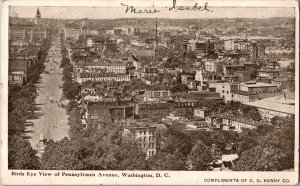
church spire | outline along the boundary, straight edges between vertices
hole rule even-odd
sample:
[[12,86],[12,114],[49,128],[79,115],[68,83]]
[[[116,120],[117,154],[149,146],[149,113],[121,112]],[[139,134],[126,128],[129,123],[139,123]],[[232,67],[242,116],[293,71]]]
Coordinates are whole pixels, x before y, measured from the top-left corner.
[[35,24],[38,24],[41,17],[41,14],[38,8],[37,9],[35,19]]

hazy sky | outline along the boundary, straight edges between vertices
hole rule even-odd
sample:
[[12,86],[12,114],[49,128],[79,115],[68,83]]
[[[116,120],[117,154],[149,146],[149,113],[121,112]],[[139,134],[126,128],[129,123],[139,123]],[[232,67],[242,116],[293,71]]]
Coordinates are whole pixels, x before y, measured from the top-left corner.
[[[153,5],[161,12],[153,14],[135,14],[129,13],[125,14],[126,7],[121,6],[117,7],[61,7],[63,6],[58,7],[36,7],[30,6],[15,7],[10,7],[10,16],[21,17],[34,18],[37,8],[40,10],[42,18],[52,18],[75,19],[87,18],[94,19],[100,19],[123,18],[141,17],[174,18],[257,18],[280,17],[294,17],[294,8],[230,8],[210,7],[208,4],[208,9],[214,12],[202,11],[175,11],[169,12],[167,8],[157,8],[157,5]],[[169,5],[172,6],[172,3]]]

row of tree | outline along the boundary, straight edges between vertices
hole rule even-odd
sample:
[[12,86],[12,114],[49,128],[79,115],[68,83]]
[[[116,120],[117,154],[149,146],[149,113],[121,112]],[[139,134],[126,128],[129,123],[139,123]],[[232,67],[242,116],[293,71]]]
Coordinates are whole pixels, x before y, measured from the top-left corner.
[[8,100],[8,169],[39,169],[40,165],[38,157],[36,155],[38,151],[34,150],[28,140],[26,133],[31,131],[26,131],[26,126],[29,125],[26,121],[31,118],[35,117],[34,112],[37,109],[35,104],[35,100],[37,93],[35,83],[39,80],[39,76],[42,72],[44,68],[44,63],[46,56],[48,50],[51,43],[47,40],[43,46],[40,49],[38,53],[38,57],[34,67],[28,74],[27,83],[23,86],[9,87],[10,93]]
[[275,116],[272,120],[272,125],[278,127],[261,127],[254,131],[249,131],[243,134],[240,142],[240,146],[242,149],[239,153],[240,157],[235,163],[234,170],[239,171],[278,171],[294,169],[294,165],[295,133],[295,117],[281,117]]
[[[222,154],[237,152],[240,157],[233,164],[234,171],[275,171],[291,169],[294,167],[294,130],[293,118],[277,118],[276,122],[281,122],[285,124],[281,129],[277,129],[271,126],[260,126],[255,130],[247,130],[240,134],[226,131],[216,131],[212,132],[204,131],[200,131],[182,132],[171,127],[161,133],[157,133],[157,154],[145,161],[145,154],[137,143],[123,136],[121,129],[111,123],[101,124],[101,130],[82,130],[77,133],[77,137],[69,139],[66,138],[58,142],[49,142],[45,150],[45,153],[42,159],[42,169],[49,169],[112,170],[191,170],[204,171],[211,170],[212,165],[220,159]],[[236,144],[236,150],[229,152],[226,146],[230,143]]]
[[63,39],[61,40],[62,46],[62,59],[60,67],[63,68],[63,96],[68,99],[70,100],[74,100],[78,94],[80,89],[79,88],[79,84],[76,82],[72,80],[73,67],[72,66],[69,59],[67,50],[66,50]]

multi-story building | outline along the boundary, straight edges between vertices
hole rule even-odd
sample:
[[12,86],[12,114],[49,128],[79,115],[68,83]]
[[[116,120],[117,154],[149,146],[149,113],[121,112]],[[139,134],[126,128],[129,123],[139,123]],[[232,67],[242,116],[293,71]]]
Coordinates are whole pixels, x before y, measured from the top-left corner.
[[64,29],[64,33],[65,39],[77,40],[81,34],[81,30],[79,26],[75,25],[72,25],[66,24]]
[[23,71],[11,71],[13,72],[9,72],[8,77],[8,84],[11,85],[23,85],[26,81],[26,73]]
[[287,87],[289,81],[288,78],[284,77],[282,78],[275,78],[271,80],[271,84],[276,85],[278,86],[279,90],[281,90]]
[[144,101],[156,101],[160,99],[170,99],[172,94],[171,91],[167,90],[160,90],[156,91],[144,91],[146,92],[142,95],[144,99]]
[[225,41],[224,42],[224,49],[227,50],[234,50],[234,41],[232,40],[227,40]]
[[193,75],[186,74],[182,74],[181,77],[181,83],[187,85],[188,85],[190,81],[193,81],[195,79]]
[[205,67],[206,71],[211,72],[217,72],[217,65],[215,61],[206,61],[205,63]]
[[154,156],[156,153],[156,126],[144,125],[135,125],[131,126],[128,126],[124,127],[124,135],[129,137],[132,139],[136,140],[139,145],[141,146],[142,150],[146,153],[147,157],[145,158],[148,158]]
[[217,114],[213,115],[210,115],[206,117],[205,116],[205,121],[209,127],[213,128],[214,129],[227,130],[231,130],[237,132],[242,132],[244,128],[245,129],[255,129],[258,127],[257,126],[265,124],[265,123],[247,119],[245,118],[239,118],[234,116],[222,114]]
[[152,116],[158,116],[165,117],[169,114],[170,108],[170,104],[164,101],[139,101],[135,106],[135,114],[140,118],[148,118]]
[[85,118],[88,124],[96,124],[100,122],[107,121],[111,121],[129,118],[133,118],[134,116],[134,107],[132,106],[128,103],[106,102],[87,102],[84,106],[85,110],[86,110],[85,114]]
[[36,14],[35,18],[35,22],[23,21],[18,21],[10,20],[9,25],[9,40],[12,41],[27,41],[33,43],[40,43],[44,41],[48,36],[49,32],[48,33],[47,28],[40,24],[41,15],[39,11],[39,9],[38,8]]
[[232,101],[238,101],[242,103],[255,101],[260,99],[259,98],[259,97],[258,93],[254,93],[243,91],[234,91],[236,92],[232,92]]
[[141,72],[140,75],[140,77],[144,78],[145,77],[157,77],[158,75],[158,71],[157,67],[144,67]]
[[224,42],[224,49],[229,51],[232,50],[244,51],[248,49],[248,45],[249,46],[252,44],[249,41],[245,40],[235,40],[237,41],[231,40],[227,40],[225,41]]
[[195,108],[194,111],[194,116],[197,117],[204,119],[205,117],[209,115],[208,112],[205,112],[205,109],[201,108]]
[[197,90],[207,90],[209,83],[210,82],[216,82],[221,80],[222,78],[221,74],[213,72],[204,72],[203,69],[199,69],[201,70],[196,70],[195,79],[195,81],[199,84],[197,88],[199,89]]
[[246,69],[247,68],[243,65],[227,65],[223,66],[223,74],[226,75],[231,75],[238,71],[245,71]]
[[241,82],[250,81],[251,79],[251,73],[253,72],[249,71],[234,71],[233,74],[237,76],[239,82]]
[[266,69],[261,69],[263,70],[258,70],[258,75],[259,77],[268,78],[272,78],[280,76],[278,75],[280,74],[278,70]]
[[29,65],[27,60],[25,59],[10,59],[9,62],[9,68],[8,81],[9,85],[23,85],[27,80],[27,74],[29,70]]
[[278,93],[279,91],[277,85],[275,85],[267,83],[252,81],[247,81],[249,82],[244,82],[240,84],[239,89],[241,91],[243,91],[251,93],[265,94],[266,93]]
[[88,71],[93,72],[99,70],[97,69],[101,69],[105,71],[103,72],[110,73],[121,74],[125,74],[126,72],[126,64],[120,63],[116,63],[110,62],[112,63],[104,62],[95,62],[91,63],[77,63],[75,67],[75,71],[77,72]]
[[250,59],[255,61],[256,60],[257,60],[264,56],[265,54],[265,46],[263,44],[257,43],[252,43],[250,49]]
[[184,115],[188,112],[192,113],[194,112],[194,108],[197,107],[201,106],[201,103],[199,101],[190,99],[178,98],[179,99],[174,99],[174,100],[171,105],[173,110],[180,116],[186,116]]
[[220,93],[220,95],[226,102],[228,101],[232,101],[232,92],[235,92],[239,90],[239,84],[237,83],[210,83],[209,86],[211,88],[215,88],[215,92]]
[[85,71],[77,73],[76,78],[76,82],[81,83],[89,81],[94,82],[104,82],[115,81],[119,82],[126,81],[130,81],[130,75],[124,74],[107,73],[97,72],[86,72]]

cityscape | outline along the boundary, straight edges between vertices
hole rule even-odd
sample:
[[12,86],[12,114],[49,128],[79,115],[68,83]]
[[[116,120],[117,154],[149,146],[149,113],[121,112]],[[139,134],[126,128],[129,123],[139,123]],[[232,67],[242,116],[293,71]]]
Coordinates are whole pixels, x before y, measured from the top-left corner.
[[[172,170],[195,171],[293,171],[295,167],[295,45],[295,17],[282,16],[255,18],[244,17],[194,18],[183,19],[156,17],[100,19],[83,17],[79,19],[43,17],[43,13],[47,12],[47,8],[31,7],[33,17],[23,17],[17,14],[10,14],[9,20],[8,125],[8,169],[48,170]],[[12,6],[9,11],[15,12]]]

